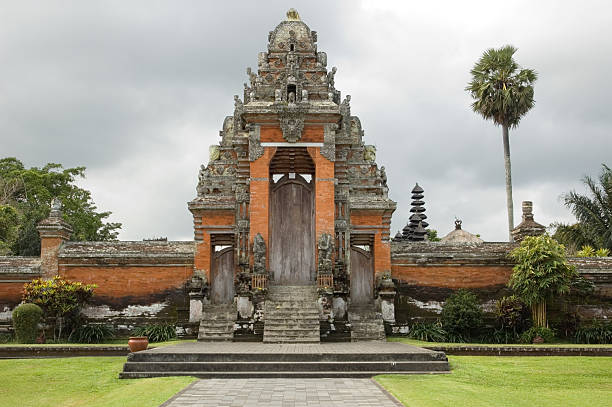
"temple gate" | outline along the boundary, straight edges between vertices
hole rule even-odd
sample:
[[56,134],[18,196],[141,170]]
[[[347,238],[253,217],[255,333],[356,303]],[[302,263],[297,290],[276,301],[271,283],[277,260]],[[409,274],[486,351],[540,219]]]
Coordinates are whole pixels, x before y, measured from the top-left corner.
[[[195,239],[197,243],[194,267],[208,291],[207,300],[213,304],[226,304],[226,315],[236,315],[234,323],[243,323],[256,336],[258,323],[264,325],[264,341],[318,341],[318,319],[323,333],[331,320],[338,326],[347,321],[353,340],[384,338],[384,332],[360,333],[359,324],[383,326],[376,300],[381,281],[390,277],[390,222],[396,203],[389,199],[385,169],[376,164],[376,148],[364,144],[360,120],[350,112],[350,95],[342,99],[334,80],[337,68],[327,69],[327,55],[316,48],[317,35],[293,12],[269,34],[267,52],[259,52],[257,72],[247,68],[249,83],[245,83],[242,98],[234,95],[234,114],[225,118],[219,144],[210,147],[210,162],[201,168],[196,198],[188,204],[194,217]],[[296,326],[305,326],[307,321],[294,320],[308,309],[318,318],[312,322],[312,329],[301,337],[291,337],[292,329],[282,330],[283,335],[274,334],[270,328],[276,312],[285,312],[279,320],[295,321]],[[282,310],[283,302],[269,306],[284,297],[299,305],[300,310]],[[231,242],[220,251],[216,249],[215,237],[231,235]],[[202,322],[201,331],[209,329]],[[228,287],[233,280],[233,291]]]

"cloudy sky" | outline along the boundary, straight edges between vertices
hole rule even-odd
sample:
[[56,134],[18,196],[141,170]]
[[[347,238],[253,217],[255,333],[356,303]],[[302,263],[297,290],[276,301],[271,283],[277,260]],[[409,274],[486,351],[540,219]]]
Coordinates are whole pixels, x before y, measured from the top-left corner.
[[473,114],[465,88],[471,67],[485,49],[510,44],[518,47],[517,62],[540,73],[535,88],[536,106],[510,134],[516,223],[520,222],[520,201],[533,200],[536,220],[546,225],[554,221],[570,221],[574,219],[558,198],[571,189],[582,191],[581,176],[599,174],[602,162],[612,166],[612,116],[609,99],[612,92],[612,6],[606,1],[464,1],[460,2],[322,1],[119,1],[91,2],[81,1],[0,1],[0,157],[15,156],[31,167],[51,162],[87,167],[87,178],[79,183],[91,191],[99,209],[113,211],[112,220],[124,223],[120,239],[131,240],[161,236],[179,240],[193,239],[192,220],[185,203],[194,197],[199,165],[208,161],[208,146],[217,142],[223,119],[233,111],[233,94],[241,94],[246,66],[257,67],[257,53],[266,49],[268,32],[284,19],[287,8],[296,7],[304,21],[319,34],[319,49],[328,53],[328,66],[337,66],[336,88],[351,96],[352,113],[359,116],[366,133],[366,142],[378,146],[377,161],[387,168],[391,197],[399,203],[392,224],[393,234],[407,222],[411,189],[416,181],[424,187],[429,222],[442,236],[452,229],[455,216],[464,220],[464,228],[490,241],[503,241],[507,234],[501,129]]

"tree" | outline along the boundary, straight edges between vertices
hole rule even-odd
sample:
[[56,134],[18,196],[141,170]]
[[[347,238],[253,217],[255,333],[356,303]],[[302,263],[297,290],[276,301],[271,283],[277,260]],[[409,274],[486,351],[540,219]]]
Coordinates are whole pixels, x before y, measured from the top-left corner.
[[85,167],[64,168],[59,164],[50,163],[41,168],[33,167],[27,170],[17,158],[5,158],[0,160],[0,253],[18,255],[38,255],[40,251],[40,241],[36,227],[38,223],[49,215],[51,201],[55,196],[62,202],[64,218],[73,228],[72,240],[115,240],[122,224],[104,221],[112,212],[98,212],[89,192],[75,185],[76,177],[84,177]]
[[[585,176],[582,181],[586,186],[590,196],[580,194],[575,191],[572,191],[562,196],[563,201],[575,216],[578,221],[579,226],[575,226],[581,233],[576,235],[570,234],[567,235],[568,240],[575,242],[577,247],[580,247],[588,245],[596,248],[612,250],[612,170],[606,165],[602,163],[602,171],[598,178],[599,183],[589,176]],[[567,227],[561,230],[565,232]],[[577,241],[580,237],[583,240]]]
[[508,219],[509,229],[509,241],[513,240],[511,232],[514,227],[510,153],[509,142],[509,128],[517,127],[521,118],[535,105],[533,84],[537,78],[536,71],[529,69],[523,69],[514,61],[513,56],[517,49],[512,46],[508,45],[498,49],[487,49],[471,71],[472,80],[466,88],[474,100],[471,106],[473,110],[481,115],[487,120],[493,120],[494,124],[502,127]]
[[547,327],[546,312],[546,304],[549,299],[560,295],[567,294],[578,276],[574,266],[568,264],[565,255],[565,247],[548,235],[529,236],[524,239],[517,248],[510,253],[510,257],[516,262],[508,284],[523,301],[531,307],[533,323],[537,327]]

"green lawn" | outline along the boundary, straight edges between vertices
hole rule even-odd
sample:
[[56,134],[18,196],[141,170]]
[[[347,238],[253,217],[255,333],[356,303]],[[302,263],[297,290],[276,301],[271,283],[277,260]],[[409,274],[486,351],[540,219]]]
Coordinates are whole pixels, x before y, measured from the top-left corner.
[[[91,344],[79,343],[56,343],[34,344],[30,344],[12,343],[12,342],[0,344],[0,347],[19,347],[42,346],[44,347],[49,346],[53,347],[58,346],[65,346],[88,347],[100,347],[109,346],[126,347],[128,342],[127,338],[123,339],[120,339],[108,341],[104,343],[95,343]],[[169,341],[153,343],[149,343],[149,347],[158,347],[178,344],[188,342],[195,342],[195,339],[175,339]]]
[[452,373],[444,375],[382,375],[375,379],[408,407],[456,407],[465,406],[474,407],[487,406],[506,407],[573,406],[587,407],[612,406],[612,357],[535,357],[449,356]]
[[497,347],[506,347],[510,346],[521,347],[602,347],[611,348],[612,344],[578,344],[563,342],[558,342],[539,344],[493,344],[471,343],[457,343],[435,342],[429,342],[406,338],[407,337],[388,337],[386,341],[395,342],[400,342],[416,346],[424,347],[443,346],[451,347],[468,346]]
[[78,357],[78,358],[0,360],[0,406],[7,407],[59,406],[66,407],[149,407],[158,406],[195,379],[190,377],[157,378],[132,380],[121,380],[117,378],[126,359],[125,357]]

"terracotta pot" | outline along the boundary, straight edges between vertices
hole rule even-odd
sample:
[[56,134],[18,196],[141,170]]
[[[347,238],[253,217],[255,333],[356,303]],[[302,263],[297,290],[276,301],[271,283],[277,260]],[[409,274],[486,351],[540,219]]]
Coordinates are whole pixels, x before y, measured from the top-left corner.
[[130,337],[128,341],[128,345],[130,350],[132,353],[144,350],[146,350],[148,346],[148,337],[144,336],[139,336],[141,337]]

